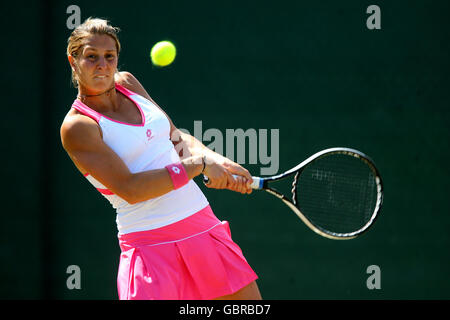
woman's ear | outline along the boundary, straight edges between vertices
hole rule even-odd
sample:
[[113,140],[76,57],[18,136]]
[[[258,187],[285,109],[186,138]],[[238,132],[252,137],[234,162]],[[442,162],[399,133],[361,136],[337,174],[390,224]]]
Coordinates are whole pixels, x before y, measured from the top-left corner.
[[72,55],[68,55],[68,59],[69,63],[71,66],[73,72],[75,72],[75,60],[73,56]]

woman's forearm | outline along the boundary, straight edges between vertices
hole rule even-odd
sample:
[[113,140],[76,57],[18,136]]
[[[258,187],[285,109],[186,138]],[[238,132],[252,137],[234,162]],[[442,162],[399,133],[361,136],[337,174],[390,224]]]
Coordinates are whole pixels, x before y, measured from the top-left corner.
[[[161,196],[173,190],[174,190],[174,185],[170,175],[166,168],[158,169],[136,173],[131,175],[129,181],[124,185],[125,189],[122,196],[128,203],[132,204]],[[190,180],[200,174],[203,168],[203,164],[202,157],[194,156],[182,160],[182,164],[185,170],[189,180]]]

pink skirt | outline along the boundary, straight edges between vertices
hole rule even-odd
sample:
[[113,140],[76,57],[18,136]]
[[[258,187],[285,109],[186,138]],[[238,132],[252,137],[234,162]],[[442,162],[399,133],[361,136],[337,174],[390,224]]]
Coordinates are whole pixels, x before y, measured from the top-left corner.
[[219,220],[208,206],[193,215],[173,224],[152,230],[119,235],[119,242],[121,250],[120,262],[117,281],[119,300],[194,300],[211,299],[231,294],[244,287],[258,278],[247,262],[238,245],[232,241],[228,222]]

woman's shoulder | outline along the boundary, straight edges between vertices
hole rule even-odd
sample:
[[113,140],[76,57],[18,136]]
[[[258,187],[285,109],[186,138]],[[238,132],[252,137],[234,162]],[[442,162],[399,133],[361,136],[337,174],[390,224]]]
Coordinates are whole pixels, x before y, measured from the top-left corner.
[[121,72],[116,72],[114,76],[115,78],[115,82],[118,83],[123,86],[132,86],[134,81],[134,79],[136,79],[132,73],[127,71],[119,71]]
[[134,92],[145,97],[149,96],[145,89],[142,85],[132,73],[127,71],[120,71],[122,72],[117,72],[115,75],[115,82],[129,90],[133,91]]
[[61,126],[68,126],[70,127],[74,125],[78,125],[80,123],[83,125],[87,124],[91,125],[93,124],[98,125],[97,121],[91,117],[81,112],[75,108],[71,107],[70,107],[63,120],[61,124]]
[[60,133],[62,140],[64,146],[67,142],[74,142],[78,140],[83,139],[86,134],[90,136],[94,133],[100,133],[101,137],[101,132],[98,125],[96,121],[84,115],[77,110],[71,108],[63,120],[60,127]]

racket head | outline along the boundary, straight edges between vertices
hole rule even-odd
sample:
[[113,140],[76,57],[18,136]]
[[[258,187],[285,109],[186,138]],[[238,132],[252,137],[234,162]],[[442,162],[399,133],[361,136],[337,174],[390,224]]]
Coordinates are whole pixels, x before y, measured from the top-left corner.
[[[380,211],[383,200],[383,183],[379,172],[372,159],[360,151],[354,149],[337,147],[324,150],[310,157],[294,168],[280,175],[267,179],[264,189],[280,198],[314,231],[322,236],[332,239],[352,239],[367,231],[374,223]],[[269,187],[268,182],[279,180],[294,175],[292,186],[292,199],[289,199],[274,189]]]

